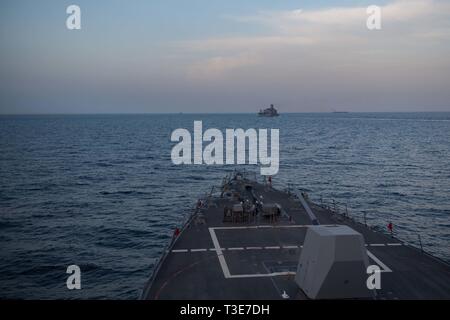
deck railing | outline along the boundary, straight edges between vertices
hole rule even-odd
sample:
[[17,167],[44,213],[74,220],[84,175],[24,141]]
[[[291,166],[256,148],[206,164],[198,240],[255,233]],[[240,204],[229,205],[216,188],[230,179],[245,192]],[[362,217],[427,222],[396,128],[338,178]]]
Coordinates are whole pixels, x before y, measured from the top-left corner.
[[[407,233],[400,229],[400,231],[394,224],[391,232],[387,226],[390,221],[387,221],[386,225],[381,225],[374,220],[370,225],[368,222],[367,213],[365,212],[359,214],[355,211],[350,211],[347,204],[338,202],[334,199],[325,200],[321,195],[318,199],[316,198],[313,204],[322,208],[323,209],[331,211],[332,214],[339,215],[342,219],[346,219],[356,223],[361,224],[369,228],[385,234],[403,243],[418,249],[424,253],[428,253],[426,248],[423,244],[421,234],[418,232],[414,235]],[[417,237],[417,242],[410,240]]]

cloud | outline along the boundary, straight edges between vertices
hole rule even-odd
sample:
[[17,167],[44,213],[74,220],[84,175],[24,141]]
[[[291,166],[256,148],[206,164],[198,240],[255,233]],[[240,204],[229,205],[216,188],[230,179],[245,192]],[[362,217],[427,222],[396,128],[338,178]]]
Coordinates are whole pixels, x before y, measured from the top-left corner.
[[366,28],[367,7],[338,7],[309,10],[263,11],[250,16],[225,17],[234,23],[260,26],[258,35],[241,33],[238,37],[214,37],[181,42],[177,44],[189,58],[184,69],[187,80],[194,86],[207,87],[216,91],[240,92],[240,99],[260,101],[274,97],[285,104],[284,108],[293,111],[328,110],[330,105],[344,108],[389,110],[393,108],[408,110],[414,106],[422,108],[433,106],[449,108],[450,70],[450,2],[435,0],[396,0],[382,6],[382,30],[372,32]]
[[[238,22],[254,23],[258,23],[270,26],[284,33],[299,32],[303,30],[308,30],[308,27],[314,26],[319,28],[329,26],[337,27],[350,26],[365,26],[367,16],[366,11],[367,7],[361,6],[357,7],[337,7],[312,10],[305,10],[299,9],[283,11],[263,11],[251,16],[241,16],[231,17],[227,17]],[[450,8],[450,3],[445,0],[397,0],[388,4],[381,6],[383,19],[390,22],[417,22],[425,17],[428,23],[433,20],[448,21],[448,17]]]
[[226,51],[234,52],[237,50],[244,50],[251,51],[260,50],[272,46],[306,45],[313,44],[315,40],[314,39],[302,36],[294,36],[290,37],[282,36],[241,36],[243,37],[221,38],[214,38],[203,40],[198,40],[181,42],[180,44],[185,50],[197,52],[199,51],[220,52],[228,52]]
[[444,1],[428,0],[397,0],[381,7],[383,29],[379,31],[369,31],[366,27],[367,12],[365,7],[328,8],[312,10],[264,11],[251,16],[226,17],[236,23],[261,24],[270,30],[267,35],[211,38],[180,43],[186,52],[195,52],[204,58],[194,62],[195,68],[189,67],[189,72],[202,65],[206,69],[215,71],[202,73],[205,77],[212,73],[216,78],[222,73],[253,65],[273,64],[277,57],[293,56],[298,53],[299,60],[305,56],[314,56],[318,58],[334,54],[337,62],[346,54],[347,58],[353,56],[349,61],[356,61],[367,58],[366,54],[370,51],[377,52],[378,59],[397,56],[398,52],[410,50],[416,46],[420,51],[435,45],[437,41],[450,40],[450,3]]
[[257,56],[246,54],[242,54],[234,56],[225,56],[227,57],[219,56],[213,57],[189,66],[188,73],[189,78],[194,79],[214,79],[219,76],[223,76],[234,70],[251,66],[259,64],[259,57]]

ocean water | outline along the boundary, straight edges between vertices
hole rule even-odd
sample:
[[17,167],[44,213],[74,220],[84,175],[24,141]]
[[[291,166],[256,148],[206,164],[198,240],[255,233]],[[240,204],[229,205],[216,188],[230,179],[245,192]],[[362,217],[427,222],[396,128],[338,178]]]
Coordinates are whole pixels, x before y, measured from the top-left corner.
[[[280,128],[280,171],[273,179],[275,187],[284,188],[289,184],[308,191],[311,198],[347,204],[351,215],[360,220],[365,213],[368,223],[383,230],[388,221],[393,221],[398,237],[418,246],[418,233],[426,250],[446,260],[450,260],[450,113],[365,113],[331,114],[284,114],[277,118],[259,118],[252,114],[197,115],[189,114],[159,115],[96,115],[0,116],[0,298],[70,298],[96,298],[137,299],[175,228],[181,224],[198,197],[220,183],[222,178],[234,166],[176,166],[172,164],[170,134],[175,128],[188,128],[192,133],[194,120],[203,120],[203,128]],[[70,291],[66,288],[66,267],[72,264],[80,265],[82,273],[82,289]],[[247,170],[260,171],[258,166],[245,166]]]

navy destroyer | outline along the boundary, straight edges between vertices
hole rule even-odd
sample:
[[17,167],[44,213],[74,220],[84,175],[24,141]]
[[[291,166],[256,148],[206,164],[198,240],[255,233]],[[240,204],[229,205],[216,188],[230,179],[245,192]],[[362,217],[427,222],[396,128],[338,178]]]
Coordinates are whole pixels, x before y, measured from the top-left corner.
[[[257,300],[292,299],[450,299],[450,264],[400,240],[390,234],[376,231],[362,222],[357,222],[344,212],[339,213],[331,206],[312,202],[307,194],[293,189],[279,190],[273,187],[271,179],[258,182],[255,176],[241,172],[233,172],[224,178],[220,186],[212,188],[210,192],[200,199],[182,227],[176,230],[170,243],[164,252],[142,293],[142,299]],[[371,270],[375,270],[374,275],[379,276],[378,287],[371,287]]]

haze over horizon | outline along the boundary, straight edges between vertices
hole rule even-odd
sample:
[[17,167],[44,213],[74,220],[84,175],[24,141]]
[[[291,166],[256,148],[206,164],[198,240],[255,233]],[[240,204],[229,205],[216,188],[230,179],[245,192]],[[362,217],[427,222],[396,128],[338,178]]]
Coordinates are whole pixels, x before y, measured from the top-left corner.
[[[179,1],[152,1],[138,0],[131,2],[117,0],[99,1],[76,0],[70,1],[45,0],[38,3],[28,0],[6,1],[0,3],[0,35],[1,39],[0,64],[0,114],[169,113],[211,113],[236,112],[253,113],[273,103],[283,112],[328,112],[333,110],[357,112],[391,112],[450,111],[450,2],[443,0],[300,1],[288,0],[209,1],[205,0]],[[371,31],[366,28],[366,7],[377,4],[382,10],[382,30]],[[66,25],[66,8],[72,4],[80,5],[82,30],[67,30]]]

